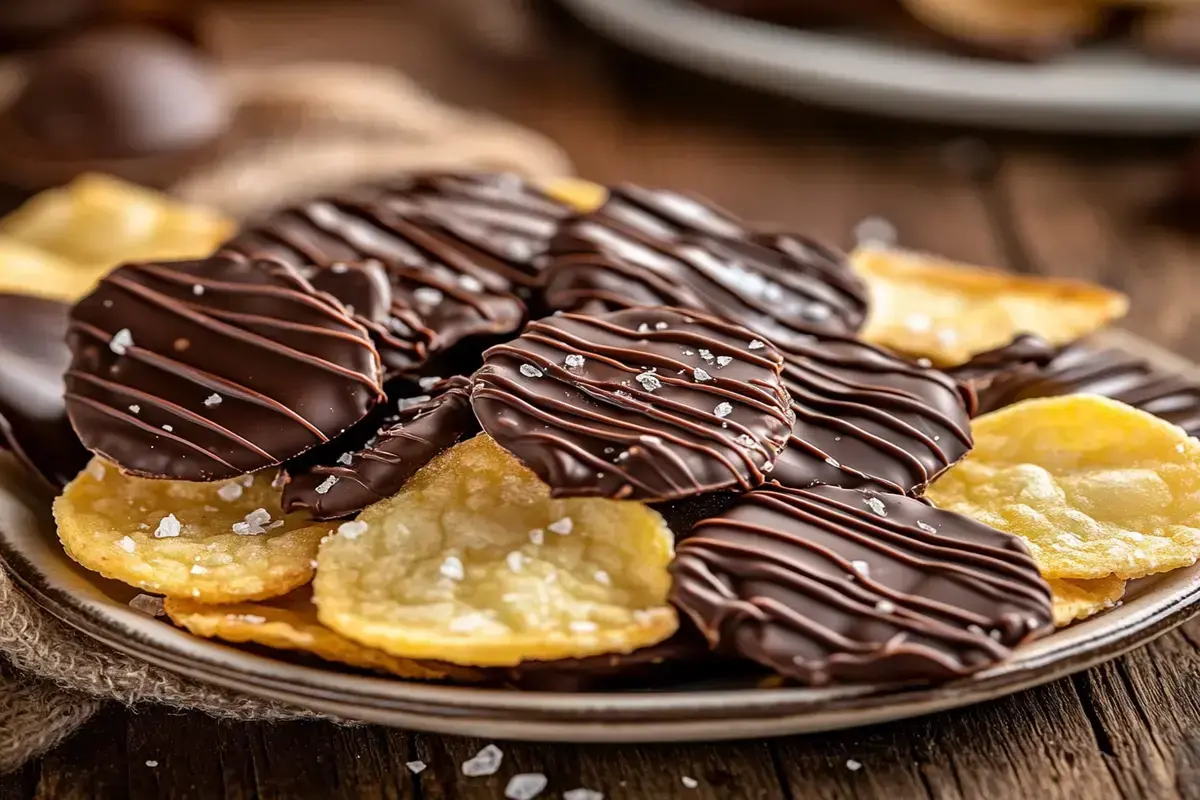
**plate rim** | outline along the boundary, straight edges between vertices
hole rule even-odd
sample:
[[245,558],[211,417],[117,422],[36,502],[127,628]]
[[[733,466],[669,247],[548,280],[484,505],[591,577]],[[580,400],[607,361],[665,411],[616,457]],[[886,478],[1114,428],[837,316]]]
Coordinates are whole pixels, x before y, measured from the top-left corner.
[[[669,691],[556,693],[428,684],[292,663],[196,636],[140,613],[104,594],[100,579],[72,562],[55,542],[37,534],[17,536],[0,523],[0,561],[35,603],[77,631],[118,651],[198,681],[340,717],[440,733],[538,741],[627,742],[718,740],[796,734],[868,725],[966,706],[1029,689],[1111,660],[1160,636],[1200,611],[1200,564],[1171,573],[1126,605],[1020,648],[1014,658],[964,679],[933,686],[870,686],[750,688]],[[1113,330],[1096,337],[1105,345],[1124,347],[1160,365],[1200,377],[1200,366],[1123,331]],[[0,503],[14,507],[2,516],[28,515],[28,525],[47,524],[48,510],[21,501],[29,496],[0,487]]]
[[730,14],[686,0],[559,0],[573,15],[601,33],[641,53],[715,77],[830,106],[895,117],[1020,130],[1160,136],[1193,133],[1200,128],[1200,68],[1160,63],[1126,48],[1100,45],[1050,62],[1032,64],[973,58],[915,45],[841,33],[799,29]]

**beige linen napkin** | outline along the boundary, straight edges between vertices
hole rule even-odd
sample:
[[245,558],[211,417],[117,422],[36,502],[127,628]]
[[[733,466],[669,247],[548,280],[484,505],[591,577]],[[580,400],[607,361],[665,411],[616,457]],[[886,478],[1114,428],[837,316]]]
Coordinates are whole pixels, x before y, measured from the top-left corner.
[[[237,105],[232,133],[169,186],[172,193],[188,201],[211,205],[240,219],[295,200],[408,169],[508,169],[539,179],[569,174],[569,164],[559,148],[539,135],[495,117],[446,106],[393,70],[359,65],[303,63],[277,66],[229,68],[225,75]],[[278,720],[315,716],[312,712],[261,701],[186,679],[121,654],[88,638],[40,610],[0,567],[0,773],[12,770],[58,743],[86,721],[104,702],[155,703],[237,719]],[[11,93],[0,90],[0,103]]]

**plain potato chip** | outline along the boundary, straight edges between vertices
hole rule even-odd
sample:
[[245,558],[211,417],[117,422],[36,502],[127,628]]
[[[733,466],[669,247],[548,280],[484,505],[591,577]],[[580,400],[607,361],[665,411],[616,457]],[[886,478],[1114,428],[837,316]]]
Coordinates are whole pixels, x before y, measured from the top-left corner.
[[975,449],[928,488],[926,495],[936,506],[961,513],[1024,538],[1045,579],[1130,579],[1190,565],[1200,556],[1200,443],[1172,424],[1119,402],[1097,396],[1073,395],[1025,401],[972,421]]
[[869,247],[856,249],[851,258],[854,269],[868,284],[872,306],[862,337],[868,341],[912,356],[928,358],[940,367],[963,364],[974,355],[1008,344],[1019,333],[1035,334],[1055,345],[1065,345],[1093,332],[1125,314],[1129,303],[1124,295],[1089,283],[1011,275],[943,260],[936,257],[900,250]]
[[74,297],[82,296],[110,269],[120,263],[135,261],[194,258],[207,256],[234,231],[236,223],[214,211],[181,203],[163,194],[104,175],[91,174],[81,176],[65,187],[42,192],[0,221],[0,235],[22,242],[78,266]]
[[18,240],[0,235],[0,292],[27,294],[56,300],[73,301],[80,295],[81,286],[90,286],[98,280],[102,272],[84,268]]
[[370,507],[322,544],[314,587],[320,621],[350,638],[397,656],[479,666],[511,666],[526,660],[552,660],[631,651],[667,639],[677,628],[676,612],[665,602],[670,583],[667,566],[673,555],[673,537],[660,515],[640,503],[599,498],[551,499],[549,489],[535,474],[484,434],[450,449],[417,473],[397,495]]
[[319,624],[310,587],[303,587],[285,595],[265,601],[215,605],[203,604],[190,599],[167,598],[164,605],[167,616],[176,624],[201,637],[217,638],[236,643],[253,643],[277,649],[306,652],[325,660],[393,674],[404,678],[420,680],[441,680],[450,677],[467,681],[473,677],[468,669],[450,667],[452,675],[427,665],[389,655],[379,650],[358,644]]
[[261,473],[217,484],[145,479],[126,475],[100,459],[93,459],[85,470],[69,484],[53,506],[59,536],[68,554],[83,566],[107,577],[165,596],[189,598],[209,604],[265,599],[282,595],[311,581],[320,539],[332,531],[331,524],[314,525],[304,514],[283,515],[280,505],[280,489],[272,487],[272,478]]
[[543,182],[541,188],[549,195],[582,213],[586,213],[597,209],[603,205],[607,198],[608,191],[604,186],[584,179],[571,177],[562,177]]
[[1126,580],[1111,577],[1093,580],[1077,580],[1055,579],[1048,581],[1052,591],[1054,625],[1058,628],[1064,627],[1078,620],[1085,619],[1111,607],[1124,595]]

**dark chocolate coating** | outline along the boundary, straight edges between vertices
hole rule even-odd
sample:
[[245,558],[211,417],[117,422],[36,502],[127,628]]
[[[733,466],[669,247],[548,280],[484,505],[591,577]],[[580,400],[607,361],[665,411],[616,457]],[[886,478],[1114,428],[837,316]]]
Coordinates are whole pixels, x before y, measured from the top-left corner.
[[150,28],[116,27],[92,31],[42,52],[32,61],[28,81],[10,109],[16,125],[58,161],[132,157],[192,150],[213,140],[225,132],[230,118],[229,102],[215,67],[204,55],[171,35]]
[[74,358],[66,377],[68,413],[85,446],[135,475],[195,481],[225,479],[278,464],[336,436],[365,416],[382,397],[379,360],[366,332],[330,296],[318,292],[285,263],[214,258],[208,260],[122,265],[72,309],[68,340]]
[[[359,447],[333,448],[340,441],[353,438],[353,432],[322,448],[330,457],[318,464],[295,470],[289,467],[289,480],[283,491],[283,509],[288,512],[306,509],[314,519],[323,520],[349,516],[374,503],[392,496],[422,467],[440,453],[459,441],[477,432],[479,427],[470,403],[470,379],[459,376],[443,380],[430,387],[427,394],[403,399],[396,405],[388,404],[389,413],[380,420],[375,414],[368,417],[373,435]],[[336,479],[330,486],[329,478]]]
[[484,431],[529,466],[551,487],[554,496],[595,496],[663,502],[719,489],[748,489],[761,483],[787,438],[793,420],[779,373],[783,361],[778,351],[744,328],[706,315],[674,309],[633,309],[599,316],[560,315],[530,324],[519,339],[487,350],[484,365],[473,378],[472,402]]
[[527,313],[515,291],[519,283],[527,283],[535,256],[540,253],[559,216],[549,211],[563,207],[545,198],[514,176],[460,175],[416,175],[394,181],[384,187],[367,187],[339,197],[316,200],[282,210],[250,224],[222,247],[222,252],[281,259],[314,280],[321,270],[356,261],[376,260],[386,268],[392,291],[391,316],[384,324],[396,342],[376,332],[375,340],[389,376],[411,374],[422,365],[414,362],[414,352],[433,357],[468,341],[509,335],[518,330]]
[[802,491],[763,486],[747,494],[727,513],[698,523],[682,543],[670,568],[673,578],[671,601],[689,615],[718,649],[744,656],[807,684],[819,685],[837,681],[941,681],[969,674],[1009,657],[1013,648],[1035,634],[1051,630],[1051,594],[1021,539],[914,498],[822,486]]
[[603,208],[567,224],[551,244],[548,264],[542,276],[543,301],[554,310],[592,312],[639,306],[667,305],[706,311],[737,321],[783,347],[809,330],[852,333],[861,327],[867,310],[865,285],[850,269],[844,255],[798,235],[754,232],[738,219],[699,200],[676,193],[627,186],[616,188]]
[[0,293],[0,433],[4,443],[33,473],[41,475],[53,486],[61,487],[74,478],[86,464],[91,455],[83,447],[70,424],[65,407],[63,378],[72,357],[66,343],[69,306],[57,301],[22,295]]
[[966,363],[948,370],[948,374],[957,379],[971,384],[977,391],[999,377],[1014,371],[1033,369],[1047,365],[1057,353],[1057,349],[1036,335],[1028,334],[1018,334],[1011,342],[989,351],[975,355]]
[[910,362],[850,337],[812,336],[808,343],[785,350],[784,380],[797,418],[788,444],[770,476],[773,481],[792,488],[804,488],[815,483],[907,493],[917,492],[967,453],[973,443],[969,421],[974,404],[974,393],[939,371]]
[[1027,371],[1001,376],[979,391],[980,413],[990,412],[1026,399],[1081,393],[1103,395],[1153,414],[1181,427],[1190,435],[1200,435],[1200,384],[1181,375],[1156,369],[1143,359],[1115,349],[1100,349],[1078,344],[1063,349],[1045,366],[1036,371]]

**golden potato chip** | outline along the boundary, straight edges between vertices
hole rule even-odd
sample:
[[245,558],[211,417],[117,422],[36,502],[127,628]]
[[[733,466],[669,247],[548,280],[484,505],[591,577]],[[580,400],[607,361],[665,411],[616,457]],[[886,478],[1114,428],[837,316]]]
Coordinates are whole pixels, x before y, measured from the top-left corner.
[[99,275],[52,254],[38,249],[15,239],[0,235],[0,291],[32,295],[56,300],[73,301],[80,295],[81,286],[89,286],[97,280]]
[[607,198],[607,189],[602,185],[584,179],[571,177],[562,177],[543,182],[541,188],[545,193],[583,213],[593,211],[603,205]]
[[191,598],[203,603],[223,603],[265,599],[282,595],[311,581],[319,541],[333,529],[330,524],[313,525],[304,514],[283,515],[280,505],[280,490],[271,486],[272,478],[261,473],[217,484],[145,479],[121,474],[116,467],[94,458],[85,470],[67,486],[53,506],[59,536],[68,554],[83,566],[107,577],[168,597]]
[[483,434],[445,452],[414,476],[396,496],[370,507],[321,545],[314,588],[320,621],[348,637],[397,656],[479,666],[511,666],[525,660],[550,660],[630,651],[666,639],[677,628],[676,612],[665,602],[670,582],[666,567],[673,554],[673,536],[658,513],[639,503],[598,498],[551,499],[549,489],[531,471]]
[[902,0],[902,4],[917,20],[952,37],[989,43],[1028,39],[1069,43],[1074,39],[1095,32],[1108,17],[1104,5],[1094,0]]
[[183,204],[165,195],[103,175],[83,175],[65,187],[40,193],[0,222],[0,234],[39,249],[81,267],[74,296],[81,296],[108,270],[120,263],[141,260],[194,258],[208,255],[234,231],[234,222],[211,210]]
[[1200,556],[1200,443],[1172,424],[1119,402],[1097,396],[1075,395],[1025,401],[973,421],[974,451],[930,485],[925,496],[939,507],[959,512],[1024,538],[1045,579],[1130,579],[1190,565]]
[[1111,577],[1094,580],[1077,580],[1055,579],[1048,581],[1052,591],[1054,625],[1059,628],[1064,627],[1075,621],[1085,619],[1111,607],[1124,595],[1126,580]]
[[318,621],[310,587],[302,587],[283,596],[260,602],[212,605],[181,598],[167,598],[164,603],[166,614],[174,623],[201,637],[217,638],[236,643],[254,643],[277,649],[307,652],[325,660],[390,673],[404,678],[420,680],[439,680],[451,677],[465,681],[474,677],[468,669],[450,667],[450,675],[434,667],[394,656],[349,640],[326,627]]
[[941,367],[963,364],[974,355],[1007,344],[1019,333],[1033,333],[1055,345],[1064,345],[1090,333],[1125,314],[1129,303],[1123,294],[1082,282],[1011,275],[943,260],[936,257],[899,250],[866,247],[858,249],[852,256],[853,268],[867,281],[872,307],[862,335],[867,341],[910,355],[928,358]]

